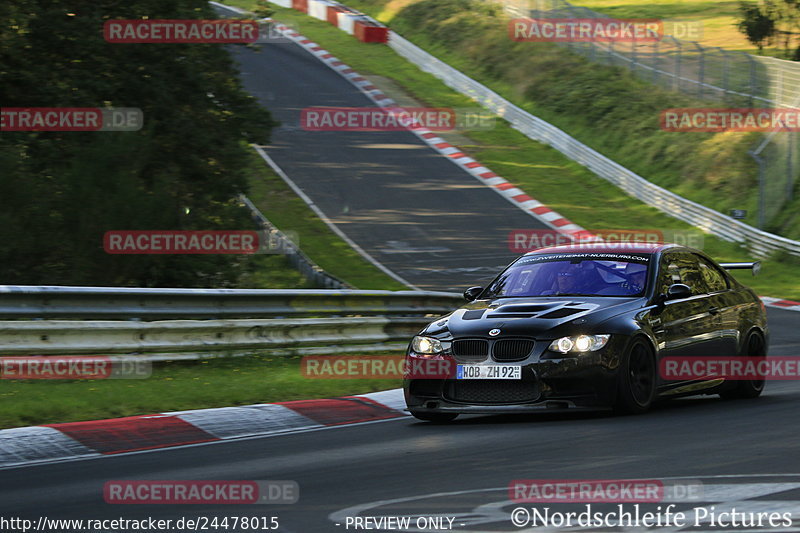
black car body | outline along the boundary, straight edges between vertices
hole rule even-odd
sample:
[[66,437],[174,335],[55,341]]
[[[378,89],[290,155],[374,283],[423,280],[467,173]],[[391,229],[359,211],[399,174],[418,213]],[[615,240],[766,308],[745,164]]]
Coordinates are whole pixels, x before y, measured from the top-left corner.
[[[523,412],[548,408],[612,408],[631,413],[645,412],[656,399],[694,394],[720,394],[724,397],[756,397],[761,391],[765,382],[718,379],[667,381],[660,377],[657,367],[662,358],[705,355],[766,357],[768,333],[765,308],[757,295],[726,272],[726,268],[757,268],[759,263],[737,263],[721,266],[698,250],[672,244],[633,244],[624,245],[584,244],[539,249],[515,260],[487,288],[473,287],[465,292],[468,304],[429,324],[413,339],[406,354],[409,363],[435,359],[459,367],[447,376],[407,376],[404,387],[408,411],[422,420],[447,421],[462,413],[498,413]],[[464,379],[463,372],[486,375],[480,379]],[[505,372],[519,378],[495,379]],[[496,367],[492,369],[473,369],[473,365]]]

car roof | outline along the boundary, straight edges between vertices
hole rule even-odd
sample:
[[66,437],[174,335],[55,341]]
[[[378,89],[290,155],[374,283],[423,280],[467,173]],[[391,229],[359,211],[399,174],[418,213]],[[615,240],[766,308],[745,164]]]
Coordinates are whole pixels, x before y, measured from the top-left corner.
[[591,242],[587,243],[568,244],[543,248],[532,251],[525,254],[526,256],[549,253],[646,253],[650,254],[660,252],[666,249],[681,248],[679,245],[671,243],[629,242],[624,243]]

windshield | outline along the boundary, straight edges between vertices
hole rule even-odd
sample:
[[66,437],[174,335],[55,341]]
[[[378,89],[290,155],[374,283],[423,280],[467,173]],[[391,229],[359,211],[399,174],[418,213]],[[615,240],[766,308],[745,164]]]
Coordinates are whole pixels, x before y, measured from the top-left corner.
[[594,254],[565,254],[524,256],[505,271],[489,286],[483,298],[495,298],[557,296],[642,296],[647,286],[649,254]]

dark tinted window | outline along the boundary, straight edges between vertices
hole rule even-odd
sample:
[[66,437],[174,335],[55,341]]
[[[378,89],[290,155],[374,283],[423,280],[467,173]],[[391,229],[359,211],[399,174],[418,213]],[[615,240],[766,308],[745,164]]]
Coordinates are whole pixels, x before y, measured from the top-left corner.
[[725,290],[729,287],[727,281],[723,273],[715,266],[710,262],[702,257],[696,256],[698,260],[699,270],[704,283],[708,292],[716,292]]
[[675,283],[682,283],[678,266],[674,254],[664,254],[660,260],[656,291],[657,294],[666,294],[669,286]]
[[538,256],[525,256],[512,265],[495,280],[489,288],[485,297],[520,297],[574,295],[601,296],[639,296],[644,294],[648,277],[649,254],[617,254],[578,253],[574,254],[549,254]]
[[658,280],[658,290],[661,294],[665,294],[669,286],[673,284],[680,283],[687,285],[692,289],[692,293],[696,295],[710,292],[699,263],[699,257],[689,253],[674,252],[665,254],[662,258],[660,265],[660,270]]

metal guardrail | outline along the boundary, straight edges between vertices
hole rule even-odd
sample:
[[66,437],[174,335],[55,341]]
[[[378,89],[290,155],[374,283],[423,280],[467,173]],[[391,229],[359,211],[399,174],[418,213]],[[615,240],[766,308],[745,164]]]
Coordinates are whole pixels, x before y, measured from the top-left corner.
[[216,320],[125,321],[40,320],[30,321],[0,321],[0,356],[37,355],[125,354],[144,360],[183,359],[199,359],[209,357],[209,353],[220,355],[254,352],[265,353],[339,353],[396,349],[403,349],[415,333],[432,319],[421,317],[338,317],[334,318]]
[[800,242],[760,230],[706,207],[679,196],[656,185],[585,145],[558,128],[530,114],[481,84],[443,62],[394,32],[390,32],[389,45],[399,54],[425,71],[431,73],[453,89],[469,97],[506,120],[515,128],[530,138],[553,147],[569,158],[588,168],[596,174],[620,188],[626,193],[667,214],[725,240],[742,244],[757,256],[762,257],[779,250],[800,256]]
[[344,316],[421,317],[448,313],[463,302],[460,295],[446,292],[424,291],[269,289],[199,289],[84,287],[72,286],[22,286],[0,285],[0,317],[6,319],[57,318],[138,320],[182,319],[311,317]]
[[39,286],[0,286],[0,356],[29,355],[130,354],[145,360],[199,359],[219,355],[243,355],[254,351],[272,353],[343,353],[357,351],[402,350],[414,334],[436,316],[447,314],[464,302],[460,295],[446,292],[418,291],[221,289],[163,289]]

